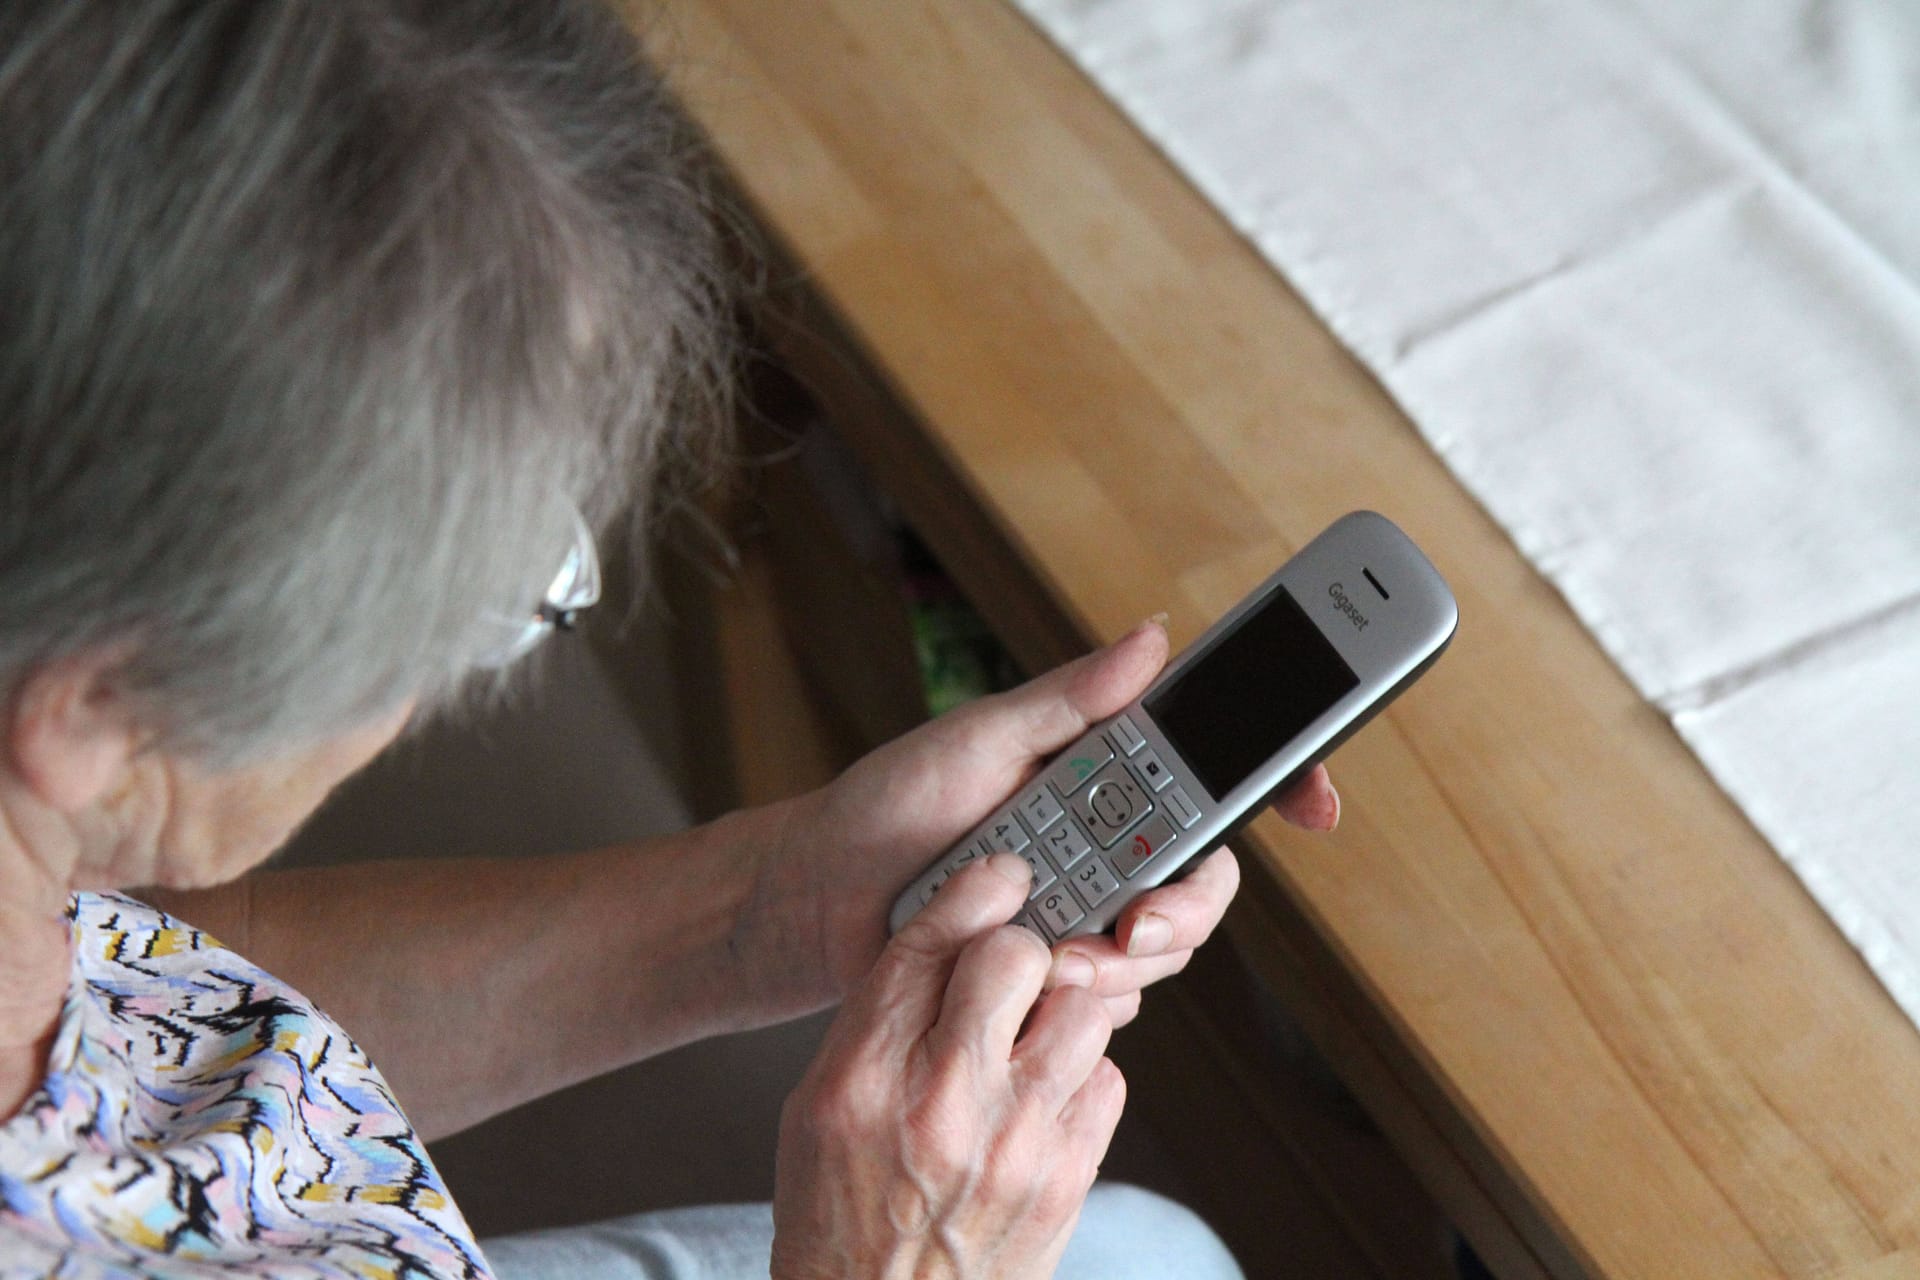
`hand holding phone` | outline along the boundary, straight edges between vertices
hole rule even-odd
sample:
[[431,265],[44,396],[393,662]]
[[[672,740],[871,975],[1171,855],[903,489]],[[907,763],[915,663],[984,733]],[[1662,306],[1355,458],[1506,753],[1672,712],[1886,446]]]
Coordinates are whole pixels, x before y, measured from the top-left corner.
[[888,924],[896,932],[966,863],[1001,851],[1024,857],[1035,876],[1028,903],[1014,918],[1050,943],[1107,929],[1127,904],[1217,845],[1370,719],[1438,659],[1455,631],[1458,606],[1437,571],[1406,535],[1381,515],[1357,511],[1333,523],[1174,660],[1141,698],[1070,745],[1034,780],[912,882],[895,902]]

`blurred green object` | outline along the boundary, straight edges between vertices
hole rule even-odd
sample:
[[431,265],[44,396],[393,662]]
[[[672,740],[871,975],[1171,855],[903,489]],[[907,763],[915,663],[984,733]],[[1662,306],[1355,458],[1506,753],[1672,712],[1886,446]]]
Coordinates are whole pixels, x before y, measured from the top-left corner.
[[921,676],[931,714],[937,716],[973,698],[1009,688],[1021,681],[1021,672],[977,611],[970,605],[917,539],[902,533],[903,583]]
[[1019,680],[1010,659],[978,615],[962,600],[929,600],[909,605],[916,650],[930,711],[937,716],[973,698],[1013,686]]

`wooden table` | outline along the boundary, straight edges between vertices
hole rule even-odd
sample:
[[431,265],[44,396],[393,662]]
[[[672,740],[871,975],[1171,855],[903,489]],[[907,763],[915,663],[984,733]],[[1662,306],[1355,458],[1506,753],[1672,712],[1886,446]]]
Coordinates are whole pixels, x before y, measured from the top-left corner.
[[1356,506],[1389,512],[1433,555],[1461,601],[1459,639],[1434,673],[1335,759],[1347,812],[1336,836],[1311,839],[1267,820],[1244,841],[1252,874],[1231,928],[1440,1201],[1502,1277],[1920,1277],[1920,1038],[1787,870],[1376,386],[1280,279],[1039,34],[999,0],[684,0],[643,23],[650,48],[714,143],[775,252],[782,349],[1018,654],[1032,667],[1054,662],[1165,608],[1177,641],[1188,638],[1333,517]]

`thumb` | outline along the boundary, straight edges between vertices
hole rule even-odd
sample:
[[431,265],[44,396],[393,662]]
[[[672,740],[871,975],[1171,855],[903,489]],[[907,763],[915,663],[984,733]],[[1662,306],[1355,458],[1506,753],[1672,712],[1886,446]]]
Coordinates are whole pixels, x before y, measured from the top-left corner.
[[969,726],[982,749],[998,757],[1047,755],[1065,746],[1095,723],[1117,713],[1146,689],[1166,664],[1170,645],[1162,614],[1141,624],[1110,645],[1053,670],[1007,692],[969,704],[977,719]]

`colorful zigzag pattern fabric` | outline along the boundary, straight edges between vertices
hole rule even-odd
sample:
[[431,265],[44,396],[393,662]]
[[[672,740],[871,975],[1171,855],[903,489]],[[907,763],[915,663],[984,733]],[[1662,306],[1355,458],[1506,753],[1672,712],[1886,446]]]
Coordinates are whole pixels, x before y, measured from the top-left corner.
[[79,893],[71,902],[75,970],[43,1086],[0,1131],[0,1277],[54,1277],[58,1280],[195,1280],[269,1276],[279,1280],[484,1280],[492,1274],[421,1143],[375,1068],[343,1030],[297,993],[190,926],[123,896]]

